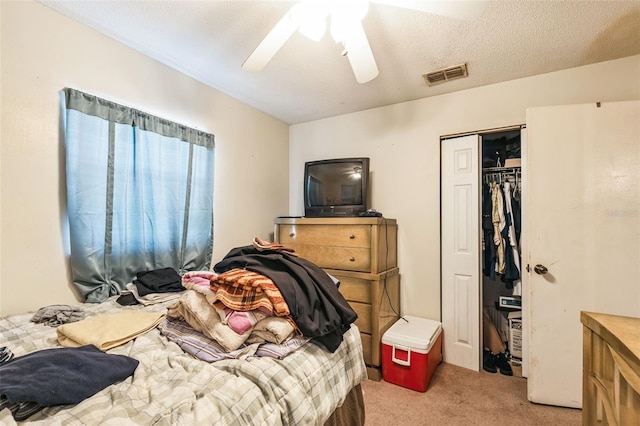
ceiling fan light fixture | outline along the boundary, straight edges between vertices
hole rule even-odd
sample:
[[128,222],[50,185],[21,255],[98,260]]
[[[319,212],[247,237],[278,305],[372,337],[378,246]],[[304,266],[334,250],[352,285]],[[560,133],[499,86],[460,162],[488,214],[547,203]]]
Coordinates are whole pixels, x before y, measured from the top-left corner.
[[318,41],[322,39],[326,31],[326,23],[319,21],[314,22],[309,22],[299,27],[300,34],[301,33],[308,38],[314,41]]
[[366,0],[351,0],[347,1],[334,1],[331,10],[331,27],[330,29],[332,37],[338,43],[343,42],[349,37],[348,33],[352,28],[355,22],[361,22],[367,14],[369,6],[369,2]]
[[330,32],[333,39],[336,43],[342,43],[344,40],[346,31],[348,31],[348,23],[342,22],[333,15],[331,19]]
[[326,32],[326,24],[327,18],[330,12],[329,4],[327,2],[313,1],[302,1],[294,6],[290,12],[290,18],[297,27],[299,32],[311,40],[318,41],[323,37]]

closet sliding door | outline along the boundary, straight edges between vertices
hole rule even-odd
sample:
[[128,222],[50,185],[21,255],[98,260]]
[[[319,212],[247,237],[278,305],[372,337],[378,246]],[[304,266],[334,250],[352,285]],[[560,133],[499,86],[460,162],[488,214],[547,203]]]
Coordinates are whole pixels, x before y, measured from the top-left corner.
[[480,135],[471,135],[452,139],[442,140],[441,145],[441,253],[442,265],[441,284],[443,335],[443,353],[445,362],[478,371],[480,364],[480,242],[479,219],[480,215],[479,170],[479,157]]

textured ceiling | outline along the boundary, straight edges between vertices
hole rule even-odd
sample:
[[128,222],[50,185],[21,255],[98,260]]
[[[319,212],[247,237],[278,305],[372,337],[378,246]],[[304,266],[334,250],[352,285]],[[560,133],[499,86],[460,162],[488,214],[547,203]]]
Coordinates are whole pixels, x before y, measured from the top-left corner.
[[[633,55],[640,54],[640,1],[487,1],[480,16],[468,21],[379,4],[371,4],[363,23],[380,72],[377,78],[366,84],[356,83],[347,58],[341,56],[341,47],[327,35],[319,42],[313,42],[296,32],[259,74],[242,71],[241,65],[270,30],[295,2],[287,1],[177,1],[56,1],[40,0],[43,4],[235,98],[290,124],[299,123],[362,110]],[[423,81],[422,74],[467,62],[470,77],[430,87]]]

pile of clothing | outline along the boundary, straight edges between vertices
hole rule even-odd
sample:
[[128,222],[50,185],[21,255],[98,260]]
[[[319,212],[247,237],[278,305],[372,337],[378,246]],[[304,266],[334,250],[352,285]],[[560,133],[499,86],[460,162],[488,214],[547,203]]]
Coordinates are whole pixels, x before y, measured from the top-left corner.
[[186,290],[179,300],[170,306],[166,317],[159,325],[160,330],[168,339],[177,343],[186,351],[197,357],[210,361],[227,358],[239,358],[251,356],[269,356],[281,358],[309,340],[333,353],[340,344],[344,333],[356,319],[357,315],[338,291],[338,282],[317,266],[305,259],[298,257],[294,251],[275,243],[269,243],[255,237],[252,245],[232,249],[214,268],[214,272],[202,271],[186,272],[182,278],[182,285]]

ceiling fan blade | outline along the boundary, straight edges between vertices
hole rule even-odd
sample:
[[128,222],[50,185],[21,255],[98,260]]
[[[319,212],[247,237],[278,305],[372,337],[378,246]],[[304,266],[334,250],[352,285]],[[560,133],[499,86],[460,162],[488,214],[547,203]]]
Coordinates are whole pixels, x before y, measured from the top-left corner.
[[377,77],[379,73],[375,59],[367,38],[363,27],[360,21],[355,20],[351,25],[351,30],[345,35],[344,46],[348,58],[358,83],[365,83]]
[[456,0],[443,1],[441,0],[369,0],[373,3],[384,4],[443,16],[466,20],[471,20],[478,17],[485,9],[487,5],[487,1],[481,0],[462,1]]
[[245,61],[242,65],[242,69],[246,71],[253,72],[261,71],[296,30],[298,26],[291,18],[291,11],[289,11],[274,27]]

